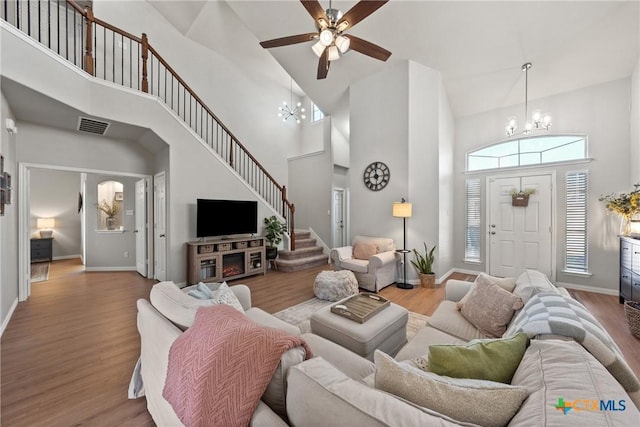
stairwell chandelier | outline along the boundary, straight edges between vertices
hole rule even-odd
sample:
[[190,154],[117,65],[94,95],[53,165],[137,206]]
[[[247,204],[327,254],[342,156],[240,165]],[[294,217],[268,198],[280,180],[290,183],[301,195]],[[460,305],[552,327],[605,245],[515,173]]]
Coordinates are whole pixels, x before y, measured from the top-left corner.
[[[544,129],[548,131],[551,126],[551,121],[552,119],[550,113],[542,113],[541,110],[535,110],[532,114],[532,121],[526,121],[522,134],[529,135],[535,130],[540,130]],[[525,63],[522,67],[522,69],[525,73],[525,120],[527,120],[528,110],[528,72],[532,65],[531,63]],[[505,130],[508,137],[510,137],[514,135],[517,128],[517,120],[515,116],[512,116],[508,118]]]
[[[298,124],[307,117],[304,114],[305,110],[302,106],[302,102],[298,102],[294,108],[289,106],[285,100],[279,109],[278,117],[281,117],[283,122],[285,122],[291,118],[295,120]],[[291,78],[290,89],[290,102],[293,107],[292,92],[292,80]]]

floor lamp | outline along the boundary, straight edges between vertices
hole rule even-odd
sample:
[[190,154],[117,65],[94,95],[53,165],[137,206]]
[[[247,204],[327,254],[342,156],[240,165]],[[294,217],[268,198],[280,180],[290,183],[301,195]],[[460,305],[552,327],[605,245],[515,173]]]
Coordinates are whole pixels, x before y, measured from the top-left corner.
[[393,202],[393,217],[403,218],[403,249],[395,251],[403,254],[403,268],[404,266],[403,275],[403,282],[395,284],[397,287],[403,289],[413,289],[413,285],[407,283],[407,269],[406,256],[410,251],[406,249],[406,218],[412,217],[412,204],[407,202],[402,197],[401,202]]

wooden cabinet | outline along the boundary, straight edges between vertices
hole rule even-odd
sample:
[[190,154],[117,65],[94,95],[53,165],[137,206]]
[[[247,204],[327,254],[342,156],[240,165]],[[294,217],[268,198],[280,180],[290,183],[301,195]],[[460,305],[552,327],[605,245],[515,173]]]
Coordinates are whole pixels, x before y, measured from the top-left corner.
[[32,238],[30,244],[30,251],[31,263],[38,262],[52,262],[52,246],[53,238]]
[[620,259],[619,298],[621,304],[626,300],[631,300],[640,302],[640,240],[628,237],[620,236]]
[[200,282],[215,282],[235,279],[258,274],[266,274],[265,245],[264,238],[247,238],[243,239],[234,239],[200,242],[187,242],[187,261],[188,269],[187,278],[188,284],[196,284]]

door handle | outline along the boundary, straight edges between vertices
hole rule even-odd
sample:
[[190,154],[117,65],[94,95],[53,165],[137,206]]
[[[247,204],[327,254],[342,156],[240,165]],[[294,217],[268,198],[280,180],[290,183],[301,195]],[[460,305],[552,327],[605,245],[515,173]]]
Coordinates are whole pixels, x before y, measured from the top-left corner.
[[496,228],[496,225],[494,224],[489,225],[492,227],[490,228]]
[[494,235],[497,233],[495,231],[491,231],[490,233],[489,231],[489,234]]
[[139,232],[136,228],[134,231],[134,233],[138,233]]
[[164,238],[165,236],[165,234],[160,234],[159,237]]

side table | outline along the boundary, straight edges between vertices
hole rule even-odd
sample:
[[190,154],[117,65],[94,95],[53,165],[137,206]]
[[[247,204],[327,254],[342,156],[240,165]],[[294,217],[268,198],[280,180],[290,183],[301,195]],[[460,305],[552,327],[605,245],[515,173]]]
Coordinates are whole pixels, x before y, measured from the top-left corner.
[[52,262],[52,247],[53,237],[48,238],[31,238],[30,245],[31,263],[38,262]]

